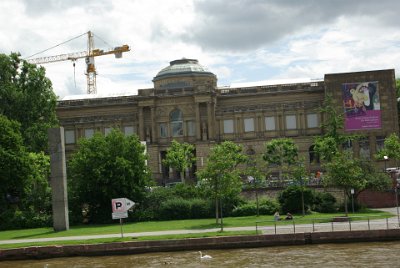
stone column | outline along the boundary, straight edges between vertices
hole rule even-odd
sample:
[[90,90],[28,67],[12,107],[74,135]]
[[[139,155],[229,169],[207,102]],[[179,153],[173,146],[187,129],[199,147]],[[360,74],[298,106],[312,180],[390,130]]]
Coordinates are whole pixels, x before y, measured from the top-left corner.
[[144,124],[144,120],[143,107],[139,107],[139,137],[141,141],[145,141]]
[[67,189],[66,164],[64,141],[64,127],[58,128],[52,128],[48,130],[50,156],[51,178],[52,200],[53,223],[53,227],[55,231],[63,231],[69,229],[68,202]]
[[201,126],[200,113],[200,109],[199,111],[200,107],[199,108],[200,104],[201,103],[195,103],[195,108],[196,124],[196,138],[197,140],[201,140]]
[[151,125],[152,123],[151,128],[151,133],[152,131],[151,136],[152,142],[155,143],[157,139],[156,125],[155,114],[155,107],[151,107],[151,122],[152,120]]
[[212,111],[212,102],[210,101],[211,102],[207,102],[207,114],[208,130],[208,134],[209,140],[213,140],[214,138],[214,130],[213,125],[214,123]]

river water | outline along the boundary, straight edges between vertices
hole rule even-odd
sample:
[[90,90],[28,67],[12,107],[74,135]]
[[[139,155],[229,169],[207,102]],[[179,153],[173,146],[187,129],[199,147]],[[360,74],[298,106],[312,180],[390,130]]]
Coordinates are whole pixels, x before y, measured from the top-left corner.
[[19,267],[34,268],[38,267],[55,268],[68,267],[79,268],[94,267],[98,268],[109,267],[177,267],[181,268],[190,267],[296,267],[389,267],[400,267],[400,241],[395,242],[379,242],[363,243],[341,244],[329,244],[277,247],[252,248],[227,250],[203,250],[203,254],[211,255],[213,259],[205,260],[201,260],[198,251],[186,251],[115,256],[62,258],[42,260],[16,261],[6,261],[0,262],[0,268],[14,268]]

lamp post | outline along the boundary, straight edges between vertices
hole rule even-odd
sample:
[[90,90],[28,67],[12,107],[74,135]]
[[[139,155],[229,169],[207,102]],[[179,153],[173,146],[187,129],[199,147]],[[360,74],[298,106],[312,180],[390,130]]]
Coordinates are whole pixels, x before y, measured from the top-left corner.
[[398,189],[400,186],[400,178],[397,178],[396,181],[397,182],[395,186],[395,191],[396,205],[397,215],[398,221],[398,225],[400,228],[400,223],[399,208],[398,193]]
[[355,213],[354,206],[354,190],[355,189],[351,188],[352,203],[352,213],[354,214]]
[[389,158],[388,156],[384,155],[383,157],[384,159],[385,167],[384,171],[386,172],[387,164],[387,162]]

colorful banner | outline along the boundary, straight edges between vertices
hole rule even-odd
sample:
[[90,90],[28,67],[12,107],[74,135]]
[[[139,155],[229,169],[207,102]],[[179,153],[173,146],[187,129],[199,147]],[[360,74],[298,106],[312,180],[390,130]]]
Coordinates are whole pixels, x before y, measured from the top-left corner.
[[381,116],[378,81],[373,82],[351,83],[342,84],[343,102],[344,107],[345,131],[363,130],[370,129],[381,129]]

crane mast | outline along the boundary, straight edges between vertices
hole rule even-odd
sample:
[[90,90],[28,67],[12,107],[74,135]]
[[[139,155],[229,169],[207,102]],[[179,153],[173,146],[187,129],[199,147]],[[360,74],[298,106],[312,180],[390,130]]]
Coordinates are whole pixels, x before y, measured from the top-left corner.
[[86,66],[86,70],[85,74],[87,77],[87,94],[97,94],[96,81],[96,70],[94,57],[112,54],[114,54],[116,58],[121,58],[123,52],[127,52],[131,50],[128,45],[123,45],[107,51],[102,50],[94,48],[94,36],[92,32],[88,30],[87,35],[88,39],[87,46],[87,51],[78,52],[62,54],[53,56],[42,57],[31,59],[27,59],[26,61],[33,64],[43,64],[63,61],[70,60],[74,62],[78,59],[85,58]]

